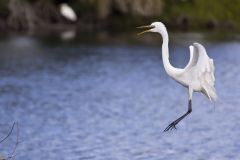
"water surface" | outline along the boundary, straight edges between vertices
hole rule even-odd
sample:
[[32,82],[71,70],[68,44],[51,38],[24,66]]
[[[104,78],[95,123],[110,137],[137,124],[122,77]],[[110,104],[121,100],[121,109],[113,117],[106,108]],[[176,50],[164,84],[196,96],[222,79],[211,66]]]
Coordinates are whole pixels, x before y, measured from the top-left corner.
[[[75,41],[64,42],[59,40],[53,43],[40,38],[25,36],[12,36],[1,39],[0,44],[1,51],[0,56],[0,127],[0,137],[4,137],[10,128],[13,121],[18,121],[20,125],[20,143],[17,149],[16,159],[33,160],[51,159],[102,160],[138,160],[183,159],[199,160],[206,159],[211,160],[240,159],[240,130],[239,126],[240,116],[240,88],[239,84],[240,80],[239,68],[240,60],[240,42],[238,38],[216,41],[212,38],[200,33],[188,34],[172,34],[170,49],[170,60],[174,66],[183,67],[187,64],[189,56],[188,45],[195,41],[199,41],[206,46],[209,56],[214,59],[216,70],[216,88],[220,99],[215,105],[210,103],[204,95],[195,92],[193,99],[193,113],[178,125],[178,129],[167,133],[162,132],[168,124],[187,110],[187,90],[168,77],[165,72],[162,64],[160,38],[149,34],[142,40],[129,40],[115,36],[104,44],[101,37],[93,42]],[[8,140],[0,145],[0,154],[7,155],[13,147],[16,136],[16,131]]]

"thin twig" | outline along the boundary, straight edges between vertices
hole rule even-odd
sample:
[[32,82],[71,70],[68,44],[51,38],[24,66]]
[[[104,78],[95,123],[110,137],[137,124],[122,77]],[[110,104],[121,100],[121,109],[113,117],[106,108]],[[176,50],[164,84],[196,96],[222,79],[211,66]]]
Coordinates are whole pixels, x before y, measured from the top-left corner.
[[14,148],[11,154],[10,153],[7,159],[12,160],[10,159],[14,160],[14,159],[16,155],[15,153],[18,145],[19,143],[19,126],[18,122],[16,122],[17,130],[17,134],[16,143]]
[[7,136],[0,141],[0,143],[4,142],[11,134],[14,128],[16,122],[14,122],[10,131]]

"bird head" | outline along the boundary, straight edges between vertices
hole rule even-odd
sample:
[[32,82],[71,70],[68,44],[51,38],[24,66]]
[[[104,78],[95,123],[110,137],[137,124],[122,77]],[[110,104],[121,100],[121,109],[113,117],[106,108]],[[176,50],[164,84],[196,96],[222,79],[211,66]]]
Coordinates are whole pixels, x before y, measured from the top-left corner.
[[139,35],[143,34],[147,32],[156,32],[161,33],[166,32],[166,28],[164,24],[161,22],[154,22],[150,24],[151,25],[137,27],[137,28],[142,29],[148,29],[137,34]]

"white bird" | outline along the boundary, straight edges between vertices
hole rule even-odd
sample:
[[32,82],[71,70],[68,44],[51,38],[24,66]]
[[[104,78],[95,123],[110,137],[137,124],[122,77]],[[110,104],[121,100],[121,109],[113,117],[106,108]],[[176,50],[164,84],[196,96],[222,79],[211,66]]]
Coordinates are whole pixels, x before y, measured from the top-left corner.
[[62,3],[61,5],[60,3],[60,12],[63,16],[69,20],[73,21],[74,23],[77,19],[77,18],[76,14],[72,8],[67,4],[66,3]]
[[208,57],[205,47],[198,43],[194,43],[189,46],[190,52],[190,59],[188,63],[185,68],[177,68],[173,67],[169,61],[169,49],[168,47],[169,39],[167,30],[164,24],[160,22],[155,22],[150,25],[138,27],[136,28],[148,28],[148,30],[142,32],[137,35],[140,35],[147,32],[154,32],[159,33],[162,37],[163,41],[162,46],[162,55],[163,65],[168,75],[179,83],[183,85],[184,87],[188,88],[188,97],[189,95],[188,104],[188,111],[183,115],[168,125],[164,131],[168,131],[173,128],[176,129],[176,125],[189,114],[192,112],[192,96],[193,92],[201,92],[207,96],[211,101],[217,101],[217,95],[214,86],[215,77],[214,76],[214,64],[212,59]]

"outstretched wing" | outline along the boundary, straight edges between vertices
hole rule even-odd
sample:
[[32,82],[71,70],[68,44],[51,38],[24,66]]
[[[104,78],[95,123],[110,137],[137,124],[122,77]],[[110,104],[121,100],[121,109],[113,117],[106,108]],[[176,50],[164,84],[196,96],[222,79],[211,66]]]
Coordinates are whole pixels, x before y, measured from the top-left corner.
[[207,95],[210,100],[216,101],[217,97],[214,86],[215,79],[214,74],[215,67],[212,59],[208,57],[207,53],[205,49],[202,45],[198,43],[194,43],[193,46],[190,46],[190,60],[185,69],[189,69],[193,67],[195,67],[195,73],[197,77],[201,84],[203,91],[204,94]]
[[189,47],[190,51],[190,59],[188,63],[184,69],[186,70],[190,68],[191,68],[196,65],[198,58],[198,54],[194,54],[194,46],[190,45]]

